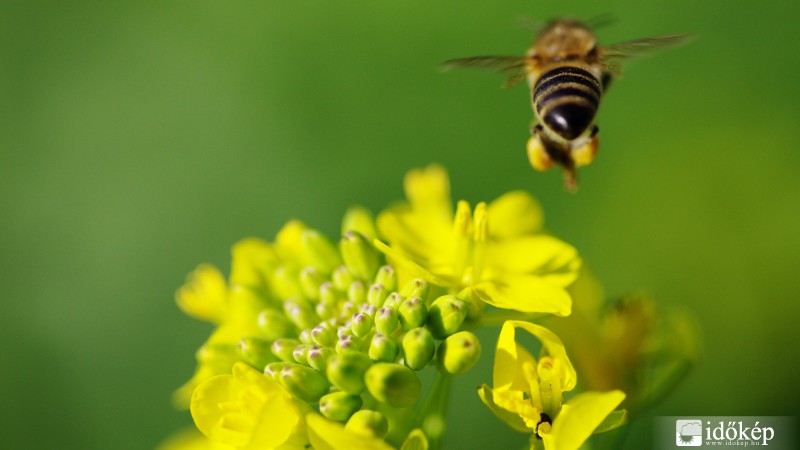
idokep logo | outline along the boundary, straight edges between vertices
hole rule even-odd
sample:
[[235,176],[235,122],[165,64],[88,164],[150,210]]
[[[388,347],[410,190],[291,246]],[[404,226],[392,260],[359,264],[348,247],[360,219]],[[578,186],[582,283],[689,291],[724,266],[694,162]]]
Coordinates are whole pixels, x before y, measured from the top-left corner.
[[691,419],[687,420],[676,420],[676,446],[701,446],[703,441],[702,436],[702,421],[698,419]]

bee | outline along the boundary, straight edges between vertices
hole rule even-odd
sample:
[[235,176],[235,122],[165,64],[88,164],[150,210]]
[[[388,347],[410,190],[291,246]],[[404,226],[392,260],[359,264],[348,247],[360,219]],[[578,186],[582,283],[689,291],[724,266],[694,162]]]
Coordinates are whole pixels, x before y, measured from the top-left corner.
[[566,189],[576,191],[578,183],[576,168],[591,163],[598,149],[598,128],[594,122],[601,99],[611,80],[620,74],[620,64],[631,57],[685,41],[688,35],[679,34],[653,37],[601,47],[590,27],[575,19],[558,19],[549,23],[541,29],[529,50],[524,56],[477,56],[450,60],[443,63],[443,68],[480,68],[500,71],[508,76],[504,87],[511,87],[526,79],[530,87],[532,108],[536,117],[527,146],[529,162],[537,171],[545,171],[557,165],[564,170]]

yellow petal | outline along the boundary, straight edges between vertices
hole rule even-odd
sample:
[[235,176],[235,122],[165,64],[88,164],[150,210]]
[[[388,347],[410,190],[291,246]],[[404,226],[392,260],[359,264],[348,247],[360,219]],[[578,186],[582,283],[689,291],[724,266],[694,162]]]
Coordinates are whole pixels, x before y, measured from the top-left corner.
[[542,209],[538,201],[524,191],[514,191],[504,194],[489,204],[489,214],[490,232],[493,237],[500,238],[508,238],[537,232],[541,230],[543,219]]
[[404,179],[404,190],[409,201],[413,208],[419,210],[426,214],[431,214],[435,216],[451,216],[452,212],[449,177],[445,169],[439,165],[433,164],[423,169],[415,169],[408,172]]
[[277,256],[273,248],[266,242],[257,238],[246,238],[236,243],[232,249],[232,256],[230,280],[232,285],[239,285],[259,287],[263,285],[266,271],[277,263]]
[[575,248],[554,237],[543,235],[535,235],[516,238],[491,243],[486,250],[487,265],[491,265],[497,270],[506,271],[518,274],[534,274],[544,276],[562,275],[560,285],[565,286],[574,281],[577,276],[581,261]]
[[571,298],[564,288],[550,283],[544,278],[534,275],[515,276],[505,274],[500,277],[496,277],[493,281],[485,281],[473,286],[476,292],[483,301],[498,308],[516,310],[521,312],[542,313],[554,314],[560,316],[568,316],[571,312]]
[[196,428],[192,427],[191,429],[182,430],[173,434],[158,446],[156,450],[232,450],[235,448],[217,443],[211,440],[198,431]]
[[[416,278],[421,278],[432,283],[442,286],[455,285],[455,280],[450,280],[442,278],[434,274],[420,265],[402,251],[389,246],[377,239],[372,242],[378,250],[385,254],[394,266],[399,270],[405,271],[406,275],[399,280],[401,286],[406,281]],[[403,278],[409,278],[405,281]]]
[[428,440],[426,436],[421,429],[418,428],[411,431],[402,445],[400,450],[428,450],[429,446]]
[[371,436],[354,433],[345,429],[344,425],[329,420],[316,413],[309,413],[306,417],[306,421],[308,426],[309,438],[311,444],[315,450],[393,450],[393,448],[381,439]]
[[491,388],[484,384],[478,388],[478,394],[485,405],[501,420],[514,429],[518,431],[527,433],[531,432],[531,429],[527,427],[523,419],[515,412],[510,411],[498,405],[497,404],[494,399],[494,392]]
[[191,403],[191,413],[197,427],[202,433],[217,442],[243,449],[274,448],[286,442],[300,421],[300,415],[290,396],[275,381],[243,363],[238,363],[232,368],[233,375],[223,375],[212,377],[201,384],[194,392]]
[[577,450],[603,421],[625,398],[625,394],[621,391],[616,391],[600,392],[593,391],[580,394],[576,396],[563,405],[560,413],[553,422],[551,432],[541,434],[546,450]]
[[176,303],[186,314],[197,319],[220,323],[224,318],[227,312],[227,286],[224,278],[220,271],[211,265],[203,264],[190,273],[185,284],[176,292]]
[[562,384],[562,390],[566,392],[574,389],[577,379],[577,375],[574,368],[567,355],[563,344],[559,337],[547,328],[524,321],[507,321],[503,326],[503,330],[512,329],[511,338],[514,338],[513,330],[517,328],[522,328],[536,337],[542,344],[544,353],[560,363],[553,367],[559,367],[564,372],[560,375],[563,377]]

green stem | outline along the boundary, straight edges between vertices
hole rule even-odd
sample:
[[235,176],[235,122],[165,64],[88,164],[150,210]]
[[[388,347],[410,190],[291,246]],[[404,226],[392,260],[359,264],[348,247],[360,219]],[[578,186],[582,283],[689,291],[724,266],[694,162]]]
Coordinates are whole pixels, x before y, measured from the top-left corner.
[[437,375],[430,393],[421,411],[417,424],[423,431],[428,439],[429,443],[428,450],[438,450],[445,430],[446,421],[445,418],[452,382],[452,376],[447,375],[437,371]]

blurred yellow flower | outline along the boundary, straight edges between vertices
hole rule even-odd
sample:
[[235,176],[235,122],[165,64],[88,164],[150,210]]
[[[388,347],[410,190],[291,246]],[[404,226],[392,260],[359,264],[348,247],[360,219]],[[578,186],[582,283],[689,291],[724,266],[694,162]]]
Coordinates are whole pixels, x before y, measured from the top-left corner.
[[297,400],[272,379],[243,363],[238,363],[233,366],[232,375],[219,375],[206,380],[195,389],[191,402],[191,413],[197,427],[203,434],[213,441],[233,448],[251,450],[302,448],[305,443],[304,416],[309,407]]
[[581,261],[573,247],[542,232],[542,209],[531,196],[521,191],[509,192],[489,204],[479,203],[473,212],[466,201],[459,202],[454,215],[449,194],[449,179],[444,169],[434,165],[425,169],[413,170],[406,175],[404,187],[408,201],[394,206],[382,212],[377,219],[379,233],[389,244],[376,239],[375,244],[397,268],[401,283],[412,278],[420,278],[456,289],[470,288],[485,302],[496,307],[524,312],[547,313],[564,316],[571,313],[571,300],[565,288],[576,278]]
[[[531,448],[535,448],[540,438],[546,450],[577,450],[591,434],[609,430],[625,422],[625,411],[612,412],[625,399],[623,391],[589,392],[578,394],[565,403],[563,393],[575,388],[577,380],[576,372],[568,358],[561,340],[546,328],[523,321],[507,321],[503,326],[498,340],[493,371],[493,389],[484,384],[478,390],[481,399],[499,418],[518,431],[532,433]],[[537,360],[515,340],[516,328],[521,328],[535,336],[542,344],[542,357]]]

